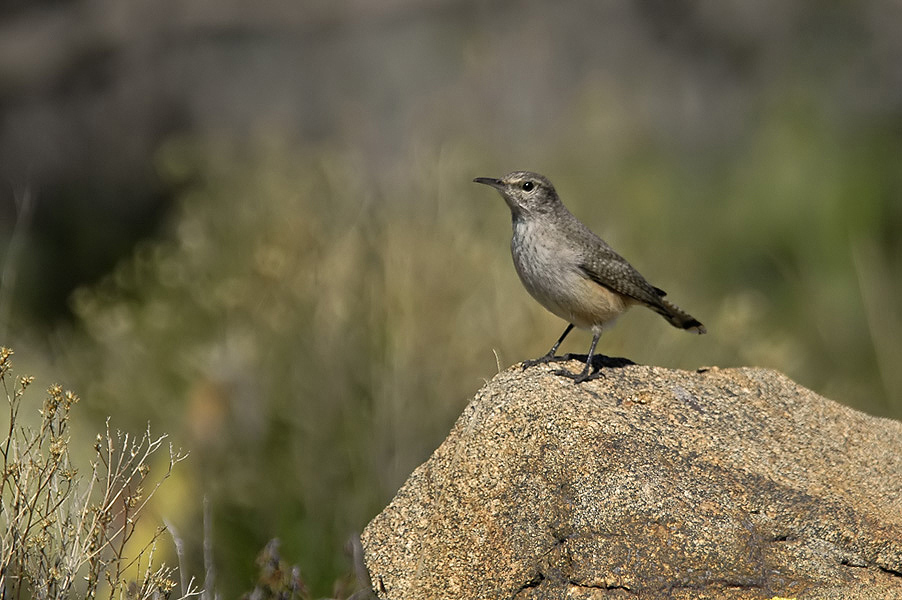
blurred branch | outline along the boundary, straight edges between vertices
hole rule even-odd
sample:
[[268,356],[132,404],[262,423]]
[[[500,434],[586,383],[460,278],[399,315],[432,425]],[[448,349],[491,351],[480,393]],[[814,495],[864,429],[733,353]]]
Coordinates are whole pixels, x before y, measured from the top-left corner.
[[219,597],[215,590],[215,586],[216,574],[213,553],[212,527],[212,519],[209,496],[205,495],[203,502],[203,556],[205,572],[203,600],[215,600]]
[[18,273],[20,255],[24,246],[25,234],[31,223],[35,201],[30,186],[26,186],[21,192],[16,192],[14,196],[17,212],[14,225],[0,278],[0,340],[6,339],[8,332],[12,311],[12,298]]
[[359,534],[354,533],[348,541],[352,555],[354,572],[357,583],[358,589],[348,600],[373,600],[377,598],[373,588],[371,577],[365,563],[364,554]]
[[891,269],[875,244],[867,240],[858,240],[852,243],[851,251],[858,280],[858,286],[865,312],[871,342],[873,346],[881,382],[884,388],[888,402],[895,404],[891,408],[898,410],[898,406],[902,399],[902,372],[898,367],[902,354],[899,349],[899,340],[902,333],[902,323],[896,302],[897,290],[893,289],[895,280]]
[[181,589],[184,590],[188,589],[187,572],[185,565],[185,552],[183,539],[177,530],[169,520],[164,519],[164,525],[172,538],[176,551],[176,555],[178,560]]

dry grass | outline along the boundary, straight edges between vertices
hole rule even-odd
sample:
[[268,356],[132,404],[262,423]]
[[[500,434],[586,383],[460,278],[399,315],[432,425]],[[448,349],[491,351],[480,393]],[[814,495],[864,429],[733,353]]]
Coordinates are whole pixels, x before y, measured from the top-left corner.
[[154,436],[148,428],[140,437],[109,429],[109,422],[94,444],[95,457],[87,476],[80,475],[70,458],[69,416],[79,397],[57,385],[51,386],[39,412],[40,424],[35,429],[24,424],[21,411],[27,404],[26,393],[34,378],[13,376],[10,350],[3,347],[0,351],[0,379],[7,401],[9,420],[5,438],[0,443],[0,474],[0,510],[3,526],[0,542],[0,597],[11,599],[30,598],[49,599],[79,597],[98,597],[140,599],[198,596],[198,591],[190,584],[178,594],[174,568],[156,563],[154,555],[165,529],[159,526],[149,541],[133,550],[135,533],[149,501],[184,456],[169,446],[168,469],[152,478],[148,462],[155,453],[166,450],[166,435]]

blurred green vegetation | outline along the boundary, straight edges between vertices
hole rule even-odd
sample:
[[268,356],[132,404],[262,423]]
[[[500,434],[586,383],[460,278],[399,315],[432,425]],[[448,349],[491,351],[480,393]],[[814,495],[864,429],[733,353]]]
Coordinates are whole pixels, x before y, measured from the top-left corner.
[[[254,554],[274,535],[284,540],[284,553],[302,566],[313,589],[323,592],[347,566],[341,543],[383,507],[413,468],[439,443],[469,397],[498,368],[544,352],[564,325],[533,302],[519,286],[508,255],[509,213],[499,198],[469,183],[474,175],[497,175],[484,151],[465,142],[449,143],[432,155],[422,151],[396,171],[368,174],[353,152],[334,148],[310,152],[270,139],[236,149],[175,138],[160,149],[157,162],[162,175],[185,191],[166,238],[144,244],[102,284],[78,291],[73,302],[90,345],[72,332],[78,352],[65,352],[76,387],[92,398],[97,419],[111,413],[139,428],[147,419],[192,448],[176,525],[200,557],[200,497],[207,496],[213,505],[215,552],[222,589],[240,589],[252,580]],[[900,247],[897,231],[900,144],[882,133],[833,130],[803,108],[776,111],[734,156],[708,156],[690,167],[651,144],[635,146],[601,179],[587,159],[573,160],[551,141],[546,169],[573,210],[631,259],[650,279],[708,325],[710,335],[698,339],[669,328],[650,311],[632,311],[602,342],[603,352],[644,362],[687,368],[749,364],[777,368],[824,394],[878,414],[902,416],[898,310]],[[588,335],[568,340],[568,351],[585,352]]]
[[201,536],[191,525],[199,521],[200,498],[207,494],[213,505],[214,541],[224,589],[237,589],[252,579],[253,555],[275,534],[284,539],[284,551],[312,574],[314,588],[321,589],[346,567],[340,551],[344,539],[367,522],[444,435],[470,395],[496,370],[491,343],[482,343],[486,331],[496,341],[528,321],[529,303],[504,306],[492,276],[509,269],[502,239],[480,232],[486,219],[463,194],[461,158],[421,164],[416,178],[399,177],[389,184],[362,178],[351,157],[325,153],[305,156],[275,144],[232,154],[175,140],[160,150],[159,168],[187,189],[169,240],[144,245],[99,286],[79,291],[73,302],[92,345],[71,357],[73,373],[91,374],[76,381],[93,398],[96,415],[113,414],[167,428],[191,447],[189,497],[197,499],[175,523],[200,556]]
[[[520,287],[508,257],[509,213],[499,198],[469,183],[474,176],[501,174],[485,151],[465,141],[449,142],[432,154],[420,150],[402,168],[371,174],[352,151],[336,148],[304,149],[268,138],[240,148],[176,137],[160,148],[156,163],[161,174],[182,195],[165,237],[144,243],[101,284],[79,290],[72,300],[79,325],[58,339],[59,364],[69,385],[83,391],[98,422],[109,414],[134,431],[149,421],[192,450],[170,500],[159,500],[195,559],[189,570],[202,573],[202,497],[211,501],[218,588],[239,591],[253,581],[255,553],[274,535],[284,540],[284,553],[301,566],[312,588],[322,593],[348,568],[342,542],[384,506],[410,471],[439,443],[467,400],[496,369],[544,352],[564,325],[535,304]],[[687,368],[746,364],[775,367],[826,395],[878,414],[902,417],[900,357],[899,265],[899,140],[880,131],[849,132],[834,128],[801,106],[775,111],[735,154],[703,156],[688,164],[652,143],[629,143],[601,177],[590,159],[569,155],[566,145],[551,139],[541,159],[569,206],[709,328],[709,335],[698,339],[666,327],[653,312],[634,310],[602,341],[602,352],[645,362]],[[602,144],[606,131],[584,131],[583,145]],[[568,340],[566,351],[585,352],[588,335]]]
[[[254,556],[275,536],[286,564],[298,564],[313,596],[327,595],[351,563],[341,548],[387,503],[410,472],[439,444],[467,401],[496,370],[546,352],[565,326],[526,295],[511,265],[509,212],[497,194],[470,181],[526,168],[549,176],[571,210],[709,329],[701,338],[670,328],[652,311],[632,310],[598,345],[602,353],[675,368],[747,365],[776,368],[825,396],[872,413],[902,419],[902,157],[895,32],[880,3],[841,3],[824,12],[819,4],[584,3],[572,10],[533,2],[520,11],[502,3],[474,10],[386,13],[372,28],[356,15],[339,15],[295,48],[276,13],[272,34],[201,35],[181,46],[157,41],[161,63],[123,61],[125,77],[157,72],[190,49],[184,78],[167,87],[152,77],[133,89],[164,94],[197,81],[205,94],[185,105],[234,128],[221,137],[200,126],[154,140],[153,172],[174,207],[159,235],[145,240],[100,283],[83,286],[69,298],[76,319],[48,328],[20,318],[29,293],[0,288],[0,314],[24,371],[78,390],[93,421],[71,424],[91,438],[109,414],[125,430],[144,431],[148,421],[191,453],[153,504],[184,541],[190,574],[202,579],[205,542],[214,553],[217,591],[232,598],[255,585]],[[105,141],[132,136],[102,122],[100,166],[119,173],[116,148]],[[0,247],[3,267],[35,261],[42,248],[35,242],[19,255]],[[590,336],[576,332],[561,350],[584,353]],[[204,540],[203,499],[210,501],[212,539]],[[114,238],[109,219],[91,224]],[[131,105],[112,124],[133,122]],[[30,279],[54,277],[40,269]]]

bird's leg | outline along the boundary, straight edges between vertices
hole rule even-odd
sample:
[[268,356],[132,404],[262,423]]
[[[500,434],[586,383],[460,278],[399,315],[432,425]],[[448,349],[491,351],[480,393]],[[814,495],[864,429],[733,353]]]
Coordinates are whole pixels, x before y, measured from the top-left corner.
[[573,379],[577,383],[581,383],[588,380],[596,378],[602,375],[601,369],[591,375],[592,359],[595,352],[596,346],[600,338],[601,333],[599,332],[594,335],[589,351],[584,369],[580,373],[576,374],[562,369],[554,372],[555,374]]
[[544,364],[555,360],[555,354],[561,344],[574,327],[572,323],[567,325],[567,327],[561,336],[549,351],[543,356],[537,359],[524,361],[521,368],[525,369],[538,364]]

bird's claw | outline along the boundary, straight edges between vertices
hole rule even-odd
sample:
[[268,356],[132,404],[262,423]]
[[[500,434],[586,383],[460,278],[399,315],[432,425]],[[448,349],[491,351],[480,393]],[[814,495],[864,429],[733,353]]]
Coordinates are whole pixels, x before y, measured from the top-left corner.
[[547,354],[539,358],[527,360],[522,362],[522,369],[525,370],[533,366],[541,364],[545,364],[559,360],[558,358],[552,354]]
[[600,377],[606,377],[602,369],[598,369],[594,371],[587,365],[585,369],[579,373],[575,373],[562,369],[554,370],[553,374],[571,379],[577,384],[596,379]]

